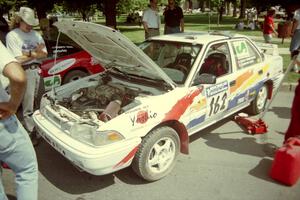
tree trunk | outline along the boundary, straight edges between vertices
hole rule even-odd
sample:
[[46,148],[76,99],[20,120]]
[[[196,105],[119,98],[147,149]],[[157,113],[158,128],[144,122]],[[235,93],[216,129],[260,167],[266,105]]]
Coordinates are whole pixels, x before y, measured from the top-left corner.
[[237,17],[237,1],[235,1],[237,0],[233,1],[233,17]]
[[199,1],[199,6],[202,12],[206,11],[205,10],[205,3],[206,5],[205,0],[201,0],[203,1]]
[[46,18],[47,14],[46,16],[46,9],[43,4],[39,4],[41,5],[36,5],[36,8],[38,19],[41,19]]
[[116,29],[117,28],[116,17],[116,4],[117,4],[119,0],[104,0],[104,12],[106,19],[106,26]]
[[230,1],[226,1],[226,14],[227,16],[232,14],[231,11],[231,6],[232,8],[231,3]]
[[[219,22],[222,22],[223,18],[223,15],[225,7],[225,2],[223,1],[220,6],[219,9]],[[218,24],[219,26],[219,23]]]
[[244,19],[245,17],[246,2],[248,0],[241,0],[240,10],[240,14],[239,19]]

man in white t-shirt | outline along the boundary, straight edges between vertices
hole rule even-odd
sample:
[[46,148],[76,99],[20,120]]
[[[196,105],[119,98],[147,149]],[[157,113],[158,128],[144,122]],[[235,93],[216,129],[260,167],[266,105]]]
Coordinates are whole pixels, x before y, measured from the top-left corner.
[[[25,91],[26,77],[23,69],[17,61],[8,51],[0,41],[0,74],[8,78],[10,83],[10,97],[6,92],[0,81],[0,162],[4,162],[12,169],[15,174],[15,179],[17,192],[17,199],[24,199],[37,200],[38,188],[38,169],[36,155],[27,133],[16,117],[15,114],[22,100],[23,95]],[[1,180],[1,169],[0,172],[0,199],[7,199]]]
[[[300,8],[296,10],[295,10],[293,19],[293,23],[291,32],[292,38],[290,45],[290,50],[292,58],[300,47]],[[293,71],[298,72],[298,66],[300,66],[296,64]]]
[[160,30],[159,32],[160,24],[160,17],[158,12],[157,1],[158,0],[150,0],[150,4],[149,8],[144,11],[142,20],[145,32],[145,39],[149,38],[150,37],[160,35]]
[[12,22],[13,29],[7,34],[6,39],[6,44],[7,48],[11,53],[21,64],[26,73],[28,79],[27,84],[26,91],[23,100],[22,104],[23,112],[23,118],[25,127],[30,135],[32,139],[33,144],[36,145],[37,141],[36,134],[34,128],[34,123],[32,117],[31,117],[34,111],[34,103],[35,97],[39,88],[40,82],[40,77],[38,73],[38,68],[37,66],[38,60],[47,56],[47,50],[43,39],[40,34],[32,29],[33,26],[37,26],[39,22],[35,17],[34,11],[30,8],[26,7],[21,7],[19,11]]

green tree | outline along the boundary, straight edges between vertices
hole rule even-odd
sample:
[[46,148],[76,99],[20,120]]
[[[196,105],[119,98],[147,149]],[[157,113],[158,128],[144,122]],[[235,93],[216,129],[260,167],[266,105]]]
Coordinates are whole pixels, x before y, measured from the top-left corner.
[[149,4],[149,0],[120,0],[117,5],[117,13],[121,14],[122,13],[129,13],[134,12],[140,10],[144,10],[147,5]]
[[0,0],[0,14],[3,15],[4,13],[8,13],[11,9],[17,10],[20,7],[24,5],[26,5],[27,1],[25,0]]
[[53,8],[55,3],[58,3],[62,1],[62,0],[31,0],[27,0],[27,3],[29,7],[34,8],[36,9],[37,15],[39,19],[46,18],[46,13],[51,11]]
[[89,21],[89,16],[93,15],[96,9],[96,5],[97,1],[95,0],[64,0],[63,5],[63,7],[69,11],[74,12],[78,12],[80,13],[83,20],[85,21]]

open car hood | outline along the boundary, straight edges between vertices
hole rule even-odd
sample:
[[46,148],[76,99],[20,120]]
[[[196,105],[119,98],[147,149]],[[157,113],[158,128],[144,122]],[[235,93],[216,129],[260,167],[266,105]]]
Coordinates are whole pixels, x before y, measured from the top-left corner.
[[122,71],[124,71],[129,74],[133,74],[153,79],[163,80],[167,83],[174,88],[175,84],[169,76],[148,56],[138,47],[134,44],[126,37],[119,32],[115,30],[105,26],[93,23],[85,22],[77,22],[66,20],[64,21],[60,21],[55,23],[55,25],[60,31],[68,36],[77,43],[85,50],[98,60],[99,60],[102,65],[108,69],[111,63],[112,65],[120,67]]

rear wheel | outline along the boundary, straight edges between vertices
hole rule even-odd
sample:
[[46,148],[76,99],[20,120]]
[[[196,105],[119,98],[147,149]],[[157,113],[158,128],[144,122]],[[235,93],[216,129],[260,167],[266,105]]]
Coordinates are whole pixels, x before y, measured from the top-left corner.
[[152,131],[143,139],[142,143],[139,148],[138,152],[136,154],[132,163],[132,167],[135,172],[141,177],[146,180],[151,181],[159,180],[168,174],[173,168],[175,164],[176,159],[179,153],[179,147],[180,141],[177,132],[173,129],[169,127],[162,127]]
[[249,105],[247,112],[248,110],[249,114],[253,114],[255,115],[261,113],[265,108],[268,97],[268,89],[267,85],[264,84],[260,89],[258,92],[256,97],[252,103],[251,101],[250,107]]
[[79,79],[84,77],[88,75],[88,73],[80,70],[75,70],[68,72],[65,76],[63,82],[63,84],[65,84]]

